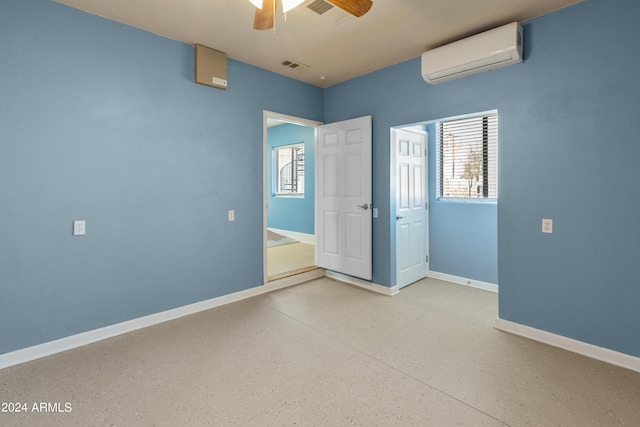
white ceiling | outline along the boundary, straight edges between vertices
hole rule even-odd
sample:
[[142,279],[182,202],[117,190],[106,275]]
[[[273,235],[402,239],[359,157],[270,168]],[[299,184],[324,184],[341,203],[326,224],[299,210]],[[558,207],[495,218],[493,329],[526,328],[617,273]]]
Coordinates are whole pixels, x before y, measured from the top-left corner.
[[[355,18],[336,8],[320,16],[306,7],[314,0],[308,0],[287,14],[285,22],[279,5],[274,30],[257,31],[252,29],[255,7],[247,0],[54,0],[73,7],[189,44],[201,44],[227,53],[228,57],[318,86],[325,87],[419,56],[424,51],[476,33],[514,21],[522,22],[558,9],[578,3],[583,0],[373,0],[371,11],[359,18]],[[309,66],[306,71],[293,71],[281,65],[284,60],[290,60]],[[228,76],[231,85],[234,76]]]

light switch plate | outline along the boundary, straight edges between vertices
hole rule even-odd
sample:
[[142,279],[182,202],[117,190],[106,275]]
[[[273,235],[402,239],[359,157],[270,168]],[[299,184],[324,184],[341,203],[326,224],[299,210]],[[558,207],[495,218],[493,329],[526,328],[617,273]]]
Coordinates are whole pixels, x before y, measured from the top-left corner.
[[233,210],[229,210],[228,213],[228,221],[235,221],[235,211]]

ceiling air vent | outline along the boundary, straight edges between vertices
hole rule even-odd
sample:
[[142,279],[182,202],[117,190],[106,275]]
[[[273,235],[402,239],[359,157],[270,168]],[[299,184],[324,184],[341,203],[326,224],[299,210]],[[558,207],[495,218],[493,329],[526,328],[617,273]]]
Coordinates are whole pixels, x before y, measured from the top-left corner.
[[289,60],[286,60],[281,63],[281,65],[286,67],[290,69],[291,70],[300,72],[301,71],[305,71],[309,69],[310,67],[301,63]]
[[331,21],[337,26],[353,17],[339,7],[334,7],[334,5],[330,3],[325,0],[309,0],[308,3],[305,3],[306,7],[312,11]]
[[315,0],[307,6],[310,9],[320,15],[321,15],[333,8],[334,6],[323,0]]

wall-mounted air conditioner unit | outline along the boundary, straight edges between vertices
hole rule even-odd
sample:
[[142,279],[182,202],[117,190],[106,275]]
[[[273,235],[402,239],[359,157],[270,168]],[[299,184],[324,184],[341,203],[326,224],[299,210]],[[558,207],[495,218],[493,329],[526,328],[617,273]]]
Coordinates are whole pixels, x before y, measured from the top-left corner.
[[484,71],[498,68],[516,63],[522,62],[522,28],[519,24],[514,22],[449,44],[426,52],[422,54],[422,76],[427,83],[434,84],[477,73]]

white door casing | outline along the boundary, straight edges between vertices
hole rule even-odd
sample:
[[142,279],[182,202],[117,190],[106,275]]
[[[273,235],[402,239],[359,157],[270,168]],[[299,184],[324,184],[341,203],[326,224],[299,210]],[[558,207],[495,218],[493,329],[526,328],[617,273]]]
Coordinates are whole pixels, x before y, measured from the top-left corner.
[[372,120],[371,116],[358,118],[325,125],[318,128],[318,135],[316,179],[316,233],[317,239],[316,264],[323,268],[367,280],[372,279],[372,219],[371,206],[372,196],[371,173],[371,158]]
[[396,202],[396,285],[400,288],[426,277],[428,270],[428,223],[426,189],[426,138],[425,134],[401,129],[392,129],[392,163],[395,176]]

